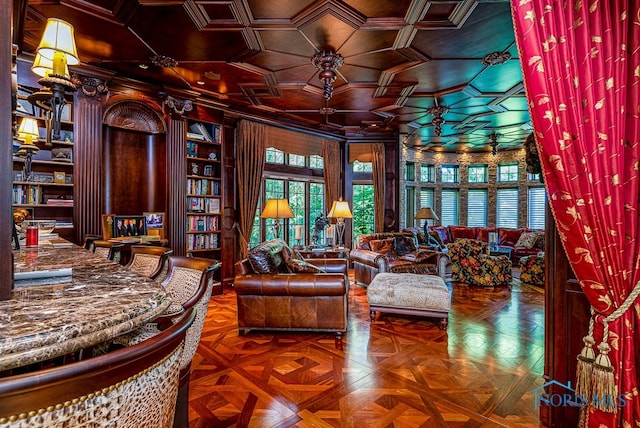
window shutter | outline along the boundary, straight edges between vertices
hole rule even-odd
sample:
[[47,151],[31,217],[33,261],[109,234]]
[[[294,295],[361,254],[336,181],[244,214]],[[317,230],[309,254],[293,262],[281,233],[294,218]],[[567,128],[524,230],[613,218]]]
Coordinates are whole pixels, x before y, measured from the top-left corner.
[[458,225],[458,218],[459,220],[458,211],[458,189],[443,189],[442,194],[441,225],[444,226],[454,225]]
[[518,228],[518,189],[516,188],[497,189],[497,227],[514,229]]
[[483,189],[470,189],[468,192],[468,203],[467,226],[472,227],[487,227],[487,190]]
[[546,192],[544,187],[531,187],[528,192],[528,227],[534,229],[545,229],[546,196]]

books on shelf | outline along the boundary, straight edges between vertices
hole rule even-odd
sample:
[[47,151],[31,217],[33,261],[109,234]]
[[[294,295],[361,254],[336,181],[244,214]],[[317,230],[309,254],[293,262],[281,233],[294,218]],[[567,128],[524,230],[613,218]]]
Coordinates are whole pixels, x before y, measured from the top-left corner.
[[192,212],[213,213],[220,213],[220,201],[218,198],[196,197],[189,197],[187,203],[187,207],[188,211]]
[[210,142],[214,142],[212,135],[204,124],[199,122],[194,122],[189,127],[188,137],[191,135],[196,137],[193,139]]
[[190,215],[187,219],[187,223],[188,231],[217,231],[219,227],[219,216],[203,215]]
[[220,193],[220,185],[219,181],[215,180],[207,179],[198,179],[188,178],[187,181],[187,194],[218,196]]
[[74,201],[72,200],[74,199],[67,199],[51,198],[47,198],[46,200],[46,204],[48,205],[63,206],[73,206]]
[[192,234],[188,236],[187,243],[187,250],[196,250],[213,249],[217,249],[219,245],[219,241],[218,234]]

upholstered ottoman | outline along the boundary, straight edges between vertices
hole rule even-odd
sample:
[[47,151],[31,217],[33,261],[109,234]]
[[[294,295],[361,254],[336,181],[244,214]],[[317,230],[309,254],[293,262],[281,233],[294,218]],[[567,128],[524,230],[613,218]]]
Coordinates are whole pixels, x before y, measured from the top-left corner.
[[367,296],[369,304],[371,321],[374,321],[376,311],[399,314],[412,315],[440,318],[440,329],[446,329],[448,322],[448,316],[451,305],[451,294],[443,279],[439,276],[407,273],[378,273],[367,288]]

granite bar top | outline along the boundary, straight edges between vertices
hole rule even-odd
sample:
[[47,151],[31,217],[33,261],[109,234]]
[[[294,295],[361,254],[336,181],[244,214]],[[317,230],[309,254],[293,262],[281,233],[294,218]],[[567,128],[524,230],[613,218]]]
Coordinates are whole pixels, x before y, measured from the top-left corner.
[[39,248],[14,251],[14,265],[16,271],[25,271],[72,267],[72,276],[39,280],[41,285],[15,285],[11,300],[0,302],[0,371],[23,366],[59,356],[104,342],[133,330],[161,314],[170,305],[170,299],[159,282],[153,281],[128,270],[122,266],[75,245],[65,248],[41,244]]

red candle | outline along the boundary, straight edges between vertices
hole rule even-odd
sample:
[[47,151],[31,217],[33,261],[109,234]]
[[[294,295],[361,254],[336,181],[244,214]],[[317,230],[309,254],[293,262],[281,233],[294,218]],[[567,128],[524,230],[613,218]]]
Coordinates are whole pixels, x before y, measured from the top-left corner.
[[29,247],[37,247],[38,245],[38,230],[37,226],[28,226],[26,232],[26,246]]

